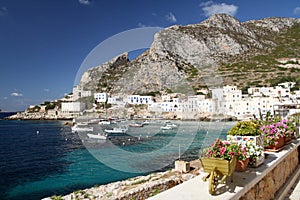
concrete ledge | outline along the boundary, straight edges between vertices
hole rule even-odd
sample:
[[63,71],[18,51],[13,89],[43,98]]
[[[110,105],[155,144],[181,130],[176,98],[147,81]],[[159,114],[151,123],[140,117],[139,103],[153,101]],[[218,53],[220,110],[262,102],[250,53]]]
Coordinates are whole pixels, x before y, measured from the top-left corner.
[[[232,199],[272,199],[275,197],[275,193],[282,187],[289,177],[296,169],[299,165],[298,155],[298,147],[300,144],[300,139],[294,141],[290,144],[285,146],[280,152],[274,153],[267,152],[264,164],[257,168],[249,168],[244,172],[234,172],[234,182],[232,183],[228,180],[226,185],[219,184],[216,191],[216,195],[213,196],[208,193],[208,182],[204,182],[202,179],[207,173],[203,173],[190,181],[185,182],[166,191],[158,194],[156,196],[149,198],[150,200],[179,199],[187,199],[191,200],[195,199],[223,199],[221,200]],[[272,177],[275,173],[279,177]],[[272,192],[268,191],[271,189],[275,191]],[[284,165],[283,169],[281,169],[281,165]]]

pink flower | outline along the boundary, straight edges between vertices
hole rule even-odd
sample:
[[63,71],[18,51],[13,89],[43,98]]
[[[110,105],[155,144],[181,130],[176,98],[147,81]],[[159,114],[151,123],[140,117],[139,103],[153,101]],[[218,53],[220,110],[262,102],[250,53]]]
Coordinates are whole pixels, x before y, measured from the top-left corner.
[[226,148],[224,147],[222,147],[220,151],[220,154],[223,155],[224,155],[225,151],[226,153]]

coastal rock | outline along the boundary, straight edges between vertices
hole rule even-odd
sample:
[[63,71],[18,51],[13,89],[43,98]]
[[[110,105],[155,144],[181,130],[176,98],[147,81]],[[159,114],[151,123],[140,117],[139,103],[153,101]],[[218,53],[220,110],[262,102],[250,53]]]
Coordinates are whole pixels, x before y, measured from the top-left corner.
[[[170,171],[154,173],[144,176],[140,176],[129,179],[108,184],[83,190],[76,191],[70,194],[60,197],[65,200],[79,199],[81,200],[86,199],[117,200],[115,199],[122,200],[133,199],[140,200],[145,199],[158,193],[166,190],[194,177],[195,175],[190,173],[185,174],[185,178],[183,178],[181,173],[177,173],[171,170]],[[43,199],[45,200],[49,200],[52,198],[50,197]]]

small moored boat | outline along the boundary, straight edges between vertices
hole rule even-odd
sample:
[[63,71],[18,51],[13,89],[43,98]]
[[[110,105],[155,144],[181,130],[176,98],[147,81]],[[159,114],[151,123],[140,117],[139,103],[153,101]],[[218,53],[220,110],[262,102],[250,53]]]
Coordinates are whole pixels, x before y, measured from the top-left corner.
[[99,134],[101,133],[96,134],[92,134],[88,133],[87,136],[92,139],[97,139],[106,140],[107,139],[107,135]]
[[166,125],[161,127],[161,130],[172,130],[172,129],[177,127],[177,125],[175,124],[168,124]]
[[135,123],[131,124],[128,125],[131,127],[143,127],[143,124]]
[[116,127],[111,130],[107,129],[103,130],[107,133],[126,133],[127,131],[127,127]]
[[73,133],[78,132],[84,132],[93,131],[93,127],[81,126],[81,127],[77,125],[73,125],[75,126],[71,127],[71,129]]

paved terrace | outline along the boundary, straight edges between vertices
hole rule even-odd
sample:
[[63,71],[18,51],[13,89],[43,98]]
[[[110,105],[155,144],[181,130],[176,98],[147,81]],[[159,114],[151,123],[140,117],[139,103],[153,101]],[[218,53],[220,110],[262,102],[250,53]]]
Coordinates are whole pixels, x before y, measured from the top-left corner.
[[[284,149],[276,153],[270,152],[266,152],[266,158],[264,164],[257,168],[247,168],[246,172],[234,172],[234,179],[233,183],[230,183],[230,178],[227,179],[227,184],[219,184],[216,190],[216,195],[213,196],[209,194],[208,189],[208,181],[205,182],[201,179],[208,174],[203,172],[198,176],[189,181],[183,183],[172,188],[168,190],[158,194],[148,199],[151,200],[164,200],[177,199],[190,200],[209,199],[232,200],[239,199],[252,189],[256,185],[270,172],[275,169],[278,164],[282,162],[286,162],[287,157],[292,153],[290,152],[296,152],[298,147],[300,146],[300,139],[297,140],[295,140],[290,144],[285,146]],[[296,180],[299,175],[299,163],[298,158],[296,158],[296,162],[298,162],[295,172],[290,175],[290,178],[287,179],[283,187],[275,194],[275,199],[300,199],[300,185],[296,186],[294,190],[290,191],[290,189]],[[263,187],[262,188],[261,193],[266,193],[269,191]],[[282,169],[283,171],[288,169]],[[285,186],[290,184],[291,186]]]

